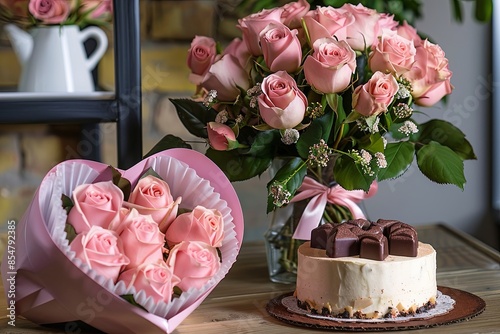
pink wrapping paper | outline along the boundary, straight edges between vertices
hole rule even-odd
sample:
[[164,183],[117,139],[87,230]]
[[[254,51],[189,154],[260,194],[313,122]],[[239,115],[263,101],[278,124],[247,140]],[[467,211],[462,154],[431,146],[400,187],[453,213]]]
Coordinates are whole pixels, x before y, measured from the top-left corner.
[[[168,318],[157,316],[127,302],[94,280],[72,262],[53,240],[47,228],[47,223],[43,218],[42,211],[47,209],[39,195],[43,180],[29,207],[16,227],[16,292],[15,301],[16,313],[36,323],[42,324],[66,322],[69,330],[73,326],[72,321],[80,320],[102,331],[109,333],[171,333],[208,295],[227,272],[235,259],[225,264],[226,271],[196,299],[183,307],[174,315]],[[171,149],[157,154],[142,161],[127,171],[122,171],[124,177],[134,182],[156,157],[167,156],[186,164],[195,171],[198,176],[209,181],[214,190],[230,209],[236,235],[235,247],[230,251],[238,253],[243,238],[243,215],[237,195],[230,182],[216,165],[201,153],[186,149]],[[108,165],[90,161],[71,160],[60,164],[78,163],[87,165],[100,174]],[[5,287],[8,278],[14,275],[7,265],[7,253],[5,253],[1,269]],[[55,172],[56,166],[47,175]]]

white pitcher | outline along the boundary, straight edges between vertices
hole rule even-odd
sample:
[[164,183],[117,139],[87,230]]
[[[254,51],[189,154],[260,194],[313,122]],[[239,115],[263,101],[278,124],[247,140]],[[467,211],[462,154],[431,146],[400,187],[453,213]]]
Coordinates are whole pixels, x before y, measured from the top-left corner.
[[[91,73],[107,49],[108,41],[105,33],[98,27],[88,27],[81,31],[77,26],[70,25],[64,26],[50,26],[33,28],[29,34],[13,24],[7,24],[5,28],[14,50],[22,66],[22,70],[18,88],[19,92],[91,92],[95,90]],[[95,50],[87,57],[83,42],[90,38],[94,38],[97,44]]]

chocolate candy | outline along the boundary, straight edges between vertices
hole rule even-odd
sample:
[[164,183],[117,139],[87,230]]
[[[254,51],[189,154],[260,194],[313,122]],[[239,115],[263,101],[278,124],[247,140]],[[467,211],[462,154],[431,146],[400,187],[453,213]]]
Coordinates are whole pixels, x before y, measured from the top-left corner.
[[311,232],[311,247],[316,248],[325,249],[328,256],[331,257],[359,256],[365,258],[382,261],[390,254],[394,255],[414,257],[417,256],[418,246],[418,238],[415,229],[411,226],[396,220],[384,220],[380,219],[376,222],[371,222],[365,219],[354,219],[338,225],[326,224],[320,226]]
[[358,255],[359,253],[359,239],[357,235],[348,228],[337,228],[333,229],[327,240],[326,252],[329,257],[342,257]]
[[328,224],[323,224],[312,230],[311,235],[311,247],[313,248],[322,249],[326,249],[327,240],[329,235],[334,228],[333,224],[330,224],[326,223]]

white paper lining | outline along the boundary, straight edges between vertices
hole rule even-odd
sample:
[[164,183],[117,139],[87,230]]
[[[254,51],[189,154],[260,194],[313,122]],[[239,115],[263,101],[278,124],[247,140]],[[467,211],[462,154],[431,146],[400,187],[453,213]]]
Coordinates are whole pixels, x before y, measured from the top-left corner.
[[293,296],[289,296],[282,299],[282,305],[286,307],[289,312],[291,312],[307,316],[311,318],[341,322],[357,322],[370,323],[393,322],[402,322],[420,319],[426,319],[445,314],[452,310],[456,301],[449,296],[445,295],[438,291],[436,300],[436,304],[434,308],[425,311],[414,315],[402,316],[391,318],[363,319],[349,319],[311,314],[297,305],[297,298]]
[[225,276],[236,259],[238,251],[238,244],[231,211],[227,204],[213,188],[208,180],[203,179],[197,175],[196,171],[181,161],[165,156],[159,156],[150,160],[146,170],[150,167],[164,179],[169,185],[173,198],[182,197],[181,207],[191,209],[198,205],[216,209],[222,213],[224,220],[224,235],[223,244],[220,249],[222,256],[222,265],[217,274],[213,277],[200,289],[192,288],[182,293],[180,297],[169,303],[156,303],[142,291],[137,292],[134,288],[127,289],[123,282],[119,282],[115,285],[113,281],[97,274],[85,264],[75,257],[75,253],[71,251],[64,231],[67,215],[62,206],[61,195],[64,194],[70,196],[77,185],[91,183],[99,174],[89,166],[79,163],[67,163],[59,165],[54,173],[47,176],[40,186],[39,199],[42,216],[53,240],[65,255],[79,268],[102,286],[118,295],[127,294],[133,294],[136,301],[151,313],[164,318],[168,319],[185,309],[211,288]]

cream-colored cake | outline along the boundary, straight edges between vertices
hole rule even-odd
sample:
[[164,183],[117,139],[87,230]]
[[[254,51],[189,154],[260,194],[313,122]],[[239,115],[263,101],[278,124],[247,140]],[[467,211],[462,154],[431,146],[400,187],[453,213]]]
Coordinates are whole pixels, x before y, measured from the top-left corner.
[[436,273],[436,252],[431,245],[419,242],[417,256],[413,257],[389,255],[382,261],[368,259],[357,256],[341,257],[334,258],[327,256],[325,249],[310,248],[310,242],[306,242],[298,249],[298,268],[296,288],[295,294],[300,307],[319,314],[339,317],[370,318],[391,317],[416,313],[434,306],[437,294]]

